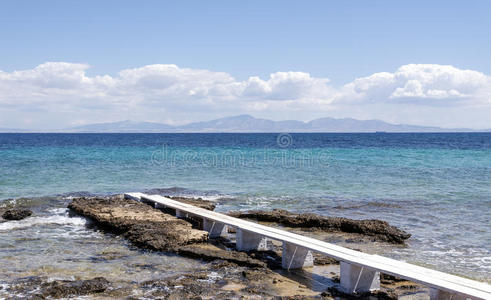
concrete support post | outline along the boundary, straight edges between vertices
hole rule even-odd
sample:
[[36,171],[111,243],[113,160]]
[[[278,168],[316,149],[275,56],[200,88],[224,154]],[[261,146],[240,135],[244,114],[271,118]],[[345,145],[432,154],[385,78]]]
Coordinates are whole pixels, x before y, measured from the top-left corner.
[[340,276],[341,286],[344,291],[348,293],[359,293],[376,290],[380,290],[380,272],[364,267],[362,267],[341,261],[340,264]]
[[432,288],[430,288],[430,300],[464,300],[473,299],[462,294],[458,294]]
[[209,233],[209,237],[212,238],[216,238],[221,236],[224,232],[226,228],[225,224],[217,222],[204,218],[203,219],[203,230],[208,231]]
[[307,267],[312,267],[314,261],[313,257],[312,252],[305,248],[291,244],[283,241],[282,258],[282,267],[285,269],[295,269]]
[[267,239],[258,234],[238,228],[236,231],[236,249],[240,251],[257,250],[267,250]]

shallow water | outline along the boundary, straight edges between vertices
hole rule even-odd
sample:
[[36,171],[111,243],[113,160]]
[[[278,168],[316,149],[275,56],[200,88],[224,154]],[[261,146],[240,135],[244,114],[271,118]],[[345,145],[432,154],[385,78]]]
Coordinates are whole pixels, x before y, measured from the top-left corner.
[[[114,235],[98,231],[91,227],[86,219],[75,216],[70,216],[67,208],[51,208],[58,201],[52,201],[51,205],[31,206],[34,210],[36,216],[19,221],[13,221],[0,223],[0,263],[2,267],[0,282],[5,284],[17,278],[36,276],[67,280],[86,279],[102,276],[113,281],[135,281],[139,282],[161,278],[179,273],[191,272],[205,267],[198,261],[176,256],[142,251],[130,245],[123,239]],[[63,199],[59,199],[59,205],[65,205]]]
[[[35,207],[35,217],[16,223],[0,223],[0,264],[9,266],[10,271],[3,274],[1,280],[27,273],[62,274],[75,277],[87,274],[115,274],[119,276],[150,278],[155,270],[144,264],[145,260],[166,262],[157,273],[171,272],[175,269],[191,269],[197,267],[196,261],[141,252],[133,248],[117,237],[86,229],[83,219],[68,217],[64,209],[71,196],[141,191],[157,187],[168,187],[156,192],[166,195],[200,196],[218,201],[218,210],[283,208],[298,212],[312,212],[333,216],[382,219],[413,234],[406,248],[381,246],[373,249],[385,255],[485,281],[491,278],[491,236],[489,228],[491,217],[491,133],[457,133],[453,134],[260,134],[0,134],[0,199],[27,197],[44,197],[14,201]],[[115,258],[103,261],[104,249],[115,249]],[[10,202],[0,200],[0,207]]]

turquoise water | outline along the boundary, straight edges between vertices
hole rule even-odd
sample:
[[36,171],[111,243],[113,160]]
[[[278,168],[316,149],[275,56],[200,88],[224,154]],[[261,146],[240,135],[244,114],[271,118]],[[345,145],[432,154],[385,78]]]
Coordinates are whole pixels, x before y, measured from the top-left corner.
[[59,195],[68,196],[82,193],[101,194],[140,191],[157,188],[161,194],[192,195],[217,200],[220,210],[262,208],[283,208],[300,212],[312,212],[333,216],[383,219],[413,234],[406,248],[394,247],[382,254],[487,281],[491,276],[491,133],[423,134],[381,134],[113,134],[0,134],[0,199]]

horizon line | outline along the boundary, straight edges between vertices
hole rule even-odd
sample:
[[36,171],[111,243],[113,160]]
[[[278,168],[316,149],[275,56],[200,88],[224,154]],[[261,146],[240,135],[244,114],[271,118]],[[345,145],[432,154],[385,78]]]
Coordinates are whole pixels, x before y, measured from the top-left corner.
[[[491,128],[474,128],[464,127],[456,128],[440,127],[436,125],[421,125],[398,123],[392,123],[378,119],[357,119],[350,117],[339,118],[333,117],[321,117],[306,121],[292,119],[276,120],[255,117],[249,114],[234,115],[211,119],[204,121],[199,121],[186,123],[179,125],[150,121],[136,121],[131,119],[127,119],[118,121],[94,123],[90,123],[61,128],[49,129],[12,128],[6,127],[0,127],[0,133],[207,133],[209,132],[197,131],[167,132],[166,130],[158,131],[149,131],[149,132],[137,130],[133,132],[129,131],[110,131],[106,132],[98,130],[91,130],[75,132],[69,132],[81,127],[97,125],[107,125],[127,122],[142,123],[148,123],[168,126],[177,129],[183,126],[200,123],[210,122],[223,119],[246,117],[257,120],[263,120],[275,122],[284,122],[288,121],[299,122],[305,124],[321,119],[344,120],[352,120],[362,122],[376,121],[395,126],[410,126],[446,130],[450,133],[457,132],[490,132]],[[323,132],[328,133],[362,133],[379,132],[378,130],[370,131],[298,131],[294,130],[272,131],[226,131],[211,131],[208,133],[273,133],[284,132],[307,133],[319,133]],[[400,131],[380,130],[380,132],[391,132],[396,133],[408,132],[419,133],[419,131]],[[437,132],[446,132],[444,131],[434,131]]]

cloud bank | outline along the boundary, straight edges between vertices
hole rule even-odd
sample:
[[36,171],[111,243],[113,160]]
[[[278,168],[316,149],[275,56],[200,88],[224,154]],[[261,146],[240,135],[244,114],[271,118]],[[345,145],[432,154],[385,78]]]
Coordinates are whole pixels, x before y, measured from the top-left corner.
[[491,123],[486,117],[486,113],[491,113],[491,76],[472,70],[463,70],[447,65],[425,64],[413,64],[403,65],[394,72],[383,72],[360,78],[341,86],[332,86],[327,78],[316,78],[305,72],[277,72],[264,79],[255,76],[242,81],[237,80],[229,73],[159,64],[123,70],[114,76],[87,76],[89,65],[63,62],[47,62],[29,70],[6,72],[0,71],[0,127],[23,127],[49,125],[53,127],[76,125],[85,123],[129,119],[164,122],[176,124],[234,114],[248,113],[276,119],[306,119],[324,116],[354,117],[364,119],[377,118],[392,122],[406,122],[425,125],[479,127],[491,127]]

